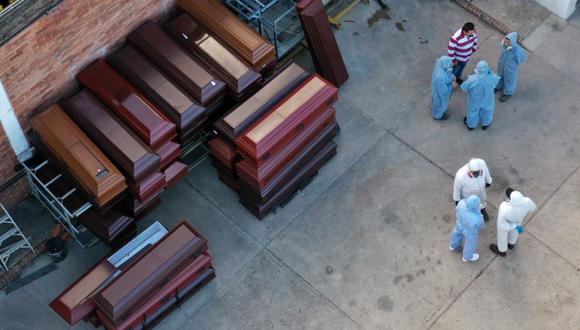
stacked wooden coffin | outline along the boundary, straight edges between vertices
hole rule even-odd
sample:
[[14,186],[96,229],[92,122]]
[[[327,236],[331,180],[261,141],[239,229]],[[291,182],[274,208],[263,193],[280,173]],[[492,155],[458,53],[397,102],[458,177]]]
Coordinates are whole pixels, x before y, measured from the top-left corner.
[[49,305],[72,326],[82,319],[91,321],[95,326],[104,325],[106,329],[134,329],[149,328],[154,325],[172,310],[215,277],[215,272],[212,265],[212,259],[207,252],[207,241],[192,227],[185,220],[169,232],[157,222],[110,257],[102,260],[66,290]]
[[203,25],[216,37],[231,48],[235,52],[256,71],[261,71],[269,67],[276,62],[275,48],[246,24],[240,20],[218,0],[207,0],[203,1],[195,0],[179,0],[178,5],[195,20]]
[[[102,59],[96,61],[77,75],[79,81],[96,95],[123,122],[144,142],[147,149],[139,148],[133,152],[137,153],[140,149],[141,155],[145,157],[145,153],[153,153],[159,157],[159,165],[150,167],[146,173],[137,177],[131,177],[133,193],[127,203],[134,216],[138,216],[159,202],[158,196],[165,189],[187,173],[187,166],[177,160],[181,154],[180,143],[171,140],[177,136],[176,126],[160,110]],[[136,146],[135,137],[129,138],[130,134],[125,134],[121,136],[116,136],[117,140],[113,142],[103,138],[103,143],[110,144],[108,149],[119,149],[121,144],[125,143],[125,138],[130,139],[128,143]],[[78,100],[79,108],[83,106],[82,102],[96,110],[95,100],[81,95],[82,100]],[[109,115],[108,125],[119,127],[119,121],[112,120]],[[122,152],[116,150],[115,154],[121,161],[128,162],[120,159]],[[101,130],[106,131],[110,129],[103,126]],[[93,125],[86,124],[88,128]],[[132,167],[128,163],[126,167]],[[83,109],[76,112],[81,113]],[[104,108],[100,107],[102,112]]]
[[338,89],[318,75],[313,75],[299,86],[283,100],[277,104],[265,115],[234,141],[244,159],[236,164],[236,171],[240,178],[240,202],[260,219],[272,209],[282,203],[309,181],[327,161],[336,154],[336,145],[332,141],[338,131],[338,125],[335,118],[335,111],[330,105],[338,98]]
[[305,34],[313,60],[317,72],[337,87],[341,86],[348,78],[348,73],[333,32],[328,19],[327,13],[321,0],[301,0],[296,6]]
[[224,96],[226,91],[224,82],[216,78],[201,64],[197,62],[189,55],[168,35],[158,26],[150,20],[131,33],[127,39],[140,50],[183,90],[199,104],[207,108],[211,108],[220,103]]
[[188,50],[192,56],[209,68],[222,80],[226,83],[233,97],[237,100],[242,99],[250,93],[260,84],[261,79],[261,75],[254,71],[231,51],[219,40],[214,37],[208,30],[186,14],[182,14],[170,22],[166,27],[176,40],[178,40],[184,48]]
[[246,129],[267,112],[275,104],[287,95],[308,77],[308,73],[297,64],[291,63],[274,77],[259,91],[243,103],[218,120],[214,125],[218,133],[218,137],[209,141],[209,146],[212,159],[212,163],[218,170],[220,180],[225,183],[238,192],[240,183],[235,168],[235,164],[241,159],[241,155],[237,152],[234,140],[241,135]]
[[[101,239],[105,243],[111,245],[135,233],[136,227],[134,221],[119,204],[123,197],[127,186],[125,178],[110,160],[57,104],[31,118],[31,124],[33,128],[32,140],[36,147],[49,161],[48,166],[43,166],[36,175],[40,179],[47,183],[52,182],[48,186],[54,196],[60,197],[64,205],[70,210],[76,210],[86,203],[91,202],[96,207],[81,213],[77,220]],[[77,185],[81,187],[83,193],[77,193]]]

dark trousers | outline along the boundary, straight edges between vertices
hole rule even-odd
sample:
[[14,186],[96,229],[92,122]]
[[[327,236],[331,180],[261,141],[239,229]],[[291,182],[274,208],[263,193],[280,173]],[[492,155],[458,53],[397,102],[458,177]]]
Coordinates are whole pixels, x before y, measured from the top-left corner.
[[465,68],[467,64],[467,62],[465,62],[457,61],[453,66],[452,74],[458,79],[460,79]]

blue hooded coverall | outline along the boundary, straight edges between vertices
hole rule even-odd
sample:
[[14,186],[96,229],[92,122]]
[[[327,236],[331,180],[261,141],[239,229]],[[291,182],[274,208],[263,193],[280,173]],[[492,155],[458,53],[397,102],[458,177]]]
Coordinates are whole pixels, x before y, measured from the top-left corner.
[[481,121],[482,126],[489,126],[492,122],[495,109],[495,104],[494,89],[497,85],[500,79],[499,76],[489,69],[489,64],[485,61],[480,61],[477,65],[475,74],[469,76],[467,80],[461,84],[461,89],[468,93],[467,116],[467,126],[474,129],[478,124]]
[[520,66],[527,60],[527,55],[525,51],[517,42],[518,37],[516,32],[511,32],[505,36],[511,41],[511,47],[507,48],[501,44],[501,54],[498,63],[498,73],[501,78],[499,83],[496,88],[498,89],[502,89],[504,95],[514,95],[517,85],[517,80]]
[[442,56],[436,60],[431,82],[432,110],[432,117],[435,119],[440,119],[448,109],[449,102],[453,88],[452,84],[453,80],[452,69],[452,58],[448,56]]
[[477,195],[472,195],[467,198],[460,201],[456,208],[456,224],[452,232],[450,243],[450,247],[455,250],[461,246],[463,241],[463,258],[466,260],[471,260],[477,248],[479,231],[484,227],[483,217],[480,210],[480,199]]

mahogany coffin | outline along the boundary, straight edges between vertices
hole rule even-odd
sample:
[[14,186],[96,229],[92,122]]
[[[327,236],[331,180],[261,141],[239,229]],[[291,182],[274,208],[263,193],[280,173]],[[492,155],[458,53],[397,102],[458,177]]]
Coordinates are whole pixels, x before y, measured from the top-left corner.
[[159,147],[155,149],[155,151],[161,159],[161,167],[164,169],[178,158],[181,154],[181,149],[180,145],[172,141],[168,141]]
[[129,189],[132,193],[133,197],[137,197],[141,202],[149,200],[152,196],[157,195],[163,191],[166,187],[166,178],[162,172],[154,172],[140,182],[136,183],[128,182]]
[[118,236],[131,226],[135,224],[134,219],[128,216],[117,207],[110,209],[105,215],[100,215],[96,212],[89,210],[85,212],[78,217],[78,220],[101,240],[108,245],[112,244]]
[[160,192],[153,195],[147,199],[142,201],[137,197],[129,197],[124,200],[124,204],[127,209],[134,218],[138,220],[145,216],[149,212],[161,203]]
[[328,19],[327,13],[321,0],[302,0],[296,6],[302,25],[304,29],[305,35],[317,72],[337,87],[341,86],[348,78],[348,73],[345,64]]
[[237,160],[237,155],[235,150],[235,146],[233,146],[222,138],[223,137],[219,136],[208,142],[209,150],[212,156],[218,159],[222,164],[231,169],[233,169],[235,164]]
[[94,300],[102,311],[115,322],[124,320],[153,295],[166,283],[173,278],[192,261],[204,252],[207,247],[207,240],[203,239],[187,222],[183,222],[170,232],[151,249],[137,260],[112,282],[94,296]]
[[223,173],[224,172],[219,171],[218,174],[219,180],[225,184],[233,190],[237,192],[240,190],[240,182],[239,178],[233,178]]
[[276,60],[275,50],[273,46],[245,23],[240,20],[227,8],[218,0],[209,0],[205,1],[193,0],[179,0],[178,5],[194,19],[202,24],[218,38],[231,48],[255,70],[260,71]]
[[176,130],[175,125],[167,120],[148,100],[117,72],[102,59],[98,59],[77,75],[78,80],[96,95],[112,110],[136,132],[139,136],[145,140],[148,145],[155,148],[172,139],[176,136]]
[[186,140],[187,136],[193,132],[207,118],[206,108],[201,106],[183,92],[158,69],[141,53],[132,46],[128,45],[112,55],[109,61],[117,71],[121,73],[124,77],[141,91],[177,126],[179,137],[182,142]]
[[245,184],[244,180],[240,180],[241,184],[240,194],[244,195],[250,200],[254,200],[256,205],[267,203],[272,197],[274,195],[284,187],[291,178],[323,149],[327,145],[331,142],[338,132],[338,125],[336,122],[326,127],[315,139],[314,139],[275,176],[272,179],[262,190],[256,190],[250,185]]
[[139,49],[167,75],[187,93],[203,106],[207,107],[222,98],[225,92],[225,85],[223,81],[217,79],[191,57],[169,36],[158,26],[154,22],[148,21],[129,35],[128,40]]
[[167,185],[166,189],[170,188],[171,187],[177,183],[183,178],[187,175],[188,172],[187,165],[183,163],[179,162],[174,162],[174,163],[167,167],[164,171],[164,177],[165,175],[167,181]]
[[126,329],[133,329],[137,327],[141,324],[150,323],[146,320],[152,321],[154,316],[158,310],[162,308],[166,302],[173,299],[174,302],[177,302],[178,291],[184,289],[190,284],[194,282],[201,282],[196,280],[203,280],[203,276],[211,265],[211,258],[207,255],[203,254],[188,265],[142,305],[137,309],[127,318],[120,322],[116,322],[107,317],[106,313],[99,313],[101,320],[107,329],[113,329],[117,330]]
[[192,19],[191,17],[184,13],[170,22],[166,27],[170,34],[201,63],[206,64],[216,76],[225,82],[228,88],[232,90],[234,96],[238,98],[251,87],[260,83],[261,79],[261,75],[254,71],[218,40],[210,34],[208,30]]
[[307,185],[311,178],[317,174],[318,170],[336,154],[337,147],[334,142],[331,142],[320,152],[305,166],[280,190],[266,203],[261,205],[255,205],[253,201],[247,199],[244,195],[240,195],[240,202],[252,213],[261,220],[273,209],[279,205],[287,202],[292,198],[296,191]]
[[104,258],[99,262],[90,270],[70,286],[58,297],[53,300],[49,305],[52,309],[71,325],[75,324],[90,313],[95,310],[95,304],[90,298],[93,293],[110,277],[118,270]]
[[64,109],[75,121],[111,158],[128,176],[128,178],[136,182],[140,181],[152,173],[160,169],[160,158],[134,134],[118,117],[113,114],[99,101],[89,91],[83,90],[78,93],[63,103]]
[[113,164],[102,152],[56,103],[46,110],[32,117],[30,121],[34,130],[39,136],[43,144],[51,151],[55,158],[64,164],[70,173],[77,181],[94,199],[99,206],[104,206],[113,201],[127,188],[125,178]]
[[214,124],[215,128],[226,136],[232,141],[237,137],[275,104],[287,95],[308,77],[308,73],[297,64],[293,63],[280,72],[269,82],[256,93],[240,105],[220,119]]
[[250,159],[244,159],[236,164],[236,173],[246,182],[258,190],[263,190],[276,174],[308,144],[313,139],[326,127],[330,125],[336,121],[335,116],[335,110],[329,106],[315,121],[305,126],[295,138],[289,141],[280,151],[269,158],[261,165],[257,167]]
[[306,126],[305,122],[310,120],[338,98],[338,89],[317,75],[315,75],[305,81],[257,122],[252,125],[247,131],[235,140],[239,152],[248,160],[259,166],[276,153]]

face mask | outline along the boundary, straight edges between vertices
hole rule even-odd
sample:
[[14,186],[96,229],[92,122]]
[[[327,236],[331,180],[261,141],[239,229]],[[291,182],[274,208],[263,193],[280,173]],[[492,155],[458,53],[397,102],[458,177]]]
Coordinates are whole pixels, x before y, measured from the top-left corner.
[[477,73],[477,69],[474,69],[474,73],[478,74]]
[[508,47],[504,46],[506,49],[507,50],[511,50],[512,48],[511,44],[510,46],[506,46]]

